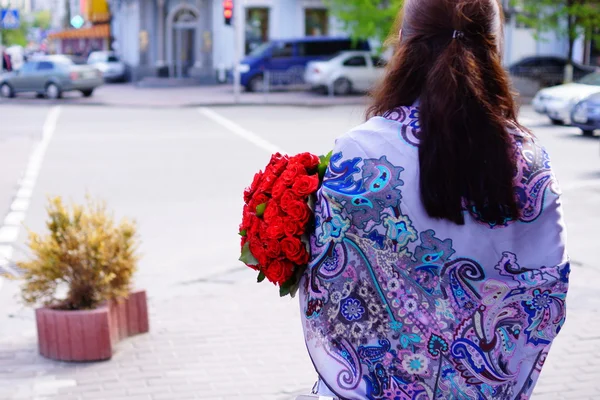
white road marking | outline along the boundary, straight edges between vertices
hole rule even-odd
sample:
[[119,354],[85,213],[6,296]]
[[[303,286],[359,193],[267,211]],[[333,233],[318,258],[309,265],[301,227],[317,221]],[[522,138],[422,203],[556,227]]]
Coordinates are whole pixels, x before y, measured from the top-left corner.
[[0,243],[8,244],[10,243],[11,244],[15,242],[18,237],[19,231],[19,227],[17,226],[3,226],[1,227],[0,228]]
[[206,107],[202,107],[198,109],[199,113],[222,126],[241,138],[270,153],[279,153],[286,154],[286,152],[274,144],[264,139],[258,135],[242,127],[238,124],[231,120]]
[[[19,183],[19,188],[10,208],[10,212],[6,216],[0,229],[0,266],[4,270],[16,276],[17,272],[9,266],[13,255],[13,244],[18,238],[21,225],[25,218],[39,173],[41,169],[46,151],[55,132],[61,109],[59,106],[52,107],[47,116],[42,129],[42,138],[31,153],[27,166],[22,178]],[[0,277],[0,287],[3,281]]]
[[21,211],[12,211],[8,213],[4,220],[4,224],[5,226],[9,225],[14,226],[20,226],[23,222],[25,218],[25,213]]
[[16,198],[11,205],[10,208],[11,211],[23,212],[27,211],[30,202],[29,198]]

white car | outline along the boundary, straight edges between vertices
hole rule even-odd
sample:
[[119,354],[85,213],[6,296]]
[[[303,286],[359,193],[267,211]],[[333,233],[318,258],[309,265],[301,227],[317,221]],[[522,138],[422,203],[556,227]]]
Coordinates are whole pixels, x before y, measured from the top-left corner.
[[95,51],[90,54],[87,61],[88,65],[92,65],[102,72],[103,76],[106,81],[124,81],[126,69],[124,63],[120,61],[117,55],[109,51]]
[[358,91],[362,92],[367,91],[383,76],[385,64],[382,59],[374,56],[370,53],[365,51],[346,51],[337,54],[326,60],[309,62],[307,65],[305,73],[305,81],[311,85],[313,89],[323,89],[327,91],[332,91],[337,95],[347,95],[354,91]]
[[557,125],[566,124],[571,124],[571,113],[574,106],[585,98],[593,94],[600,93],[600,73],[596,72],[586,76],[576,83],[571,83],[543,89],[537,93],[533,101],[533,106],[536,112],[547,115],[553,123]]

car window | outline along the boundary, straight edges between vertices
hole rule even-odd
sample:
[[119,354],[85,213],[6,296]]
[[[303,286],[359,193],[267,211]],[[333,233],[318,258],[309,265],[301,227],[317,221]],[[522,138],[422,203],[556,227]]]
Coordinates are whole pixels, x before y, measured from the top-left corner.
[[91,63],[97,63],[103,61],[104,57],[99,53],[94,53],[90,55],[88,62]]
[[556,59],[541,59],[540,62],[542,67],[556,67],[560,68],[565,66],[566,63],[560,60]]
[[249,56],[256,57],[261,57],[272,45],[272,43],[268,42],[266,42],[253,49],[249,54]]
[[118,57],[114,55],[109,55],[107,59],[108,62],[118,62],[120,61]]
[[292,57],[293,55],[293,44],[291,43],[281,43],[276,46],[272,54],[273,59],[274,58],[283,58]]
[[46,61],[40,61],[37,67],[38,72],[39,71],[47,71],[55,69],[53,63]]
[[375,56],[373,56],[372,59],[373,66],[377,68],[384,68],[386,65],[386,61],[383,59],[379,57]]
[[343,65],[349,67],[365,67],[367,66],[367,62],[365,57],[363,56],[354,56],[345,61]]
[[26,74],[35,71],[38,63],[36,62],[27,62],[21,67],[20,72]]
[[527,59],[516,65],[519,67],[534,67],[539,65],[539,60],[537,59]]
[[590,85],[600,86],[600,73],[593,73],[588,75],[587,75],[578,82],[580,83]]

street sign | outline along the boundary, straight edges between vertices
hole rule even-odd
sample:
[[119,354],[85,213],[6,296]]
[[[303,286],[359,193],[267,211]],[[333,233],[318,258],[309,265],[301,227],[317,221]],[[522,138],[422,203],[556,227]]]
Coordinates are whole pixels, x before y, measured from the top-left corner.
[[20,17],[18,9],[2,9],[0,12],[0,27],[4,29],[18,29],[20,26]]

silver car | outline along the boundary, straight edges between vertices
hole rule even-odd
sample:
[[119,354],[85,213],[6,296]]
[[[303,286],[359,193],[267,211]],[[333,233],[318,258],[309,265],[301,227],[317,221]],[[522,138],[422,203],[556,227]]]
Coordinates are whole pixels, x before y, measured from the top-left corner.
[[86,97],[91,97],[95,89],[103,84],[102,73],[93,67],[76,65],[66,56],[57,55],[44,57],[25,63],[20,70],[6,74],[0,75],[0,96],[5,97],[14,97],[16,93],[33,92],[51,99],[60,98],[65,91],[79,91]]

